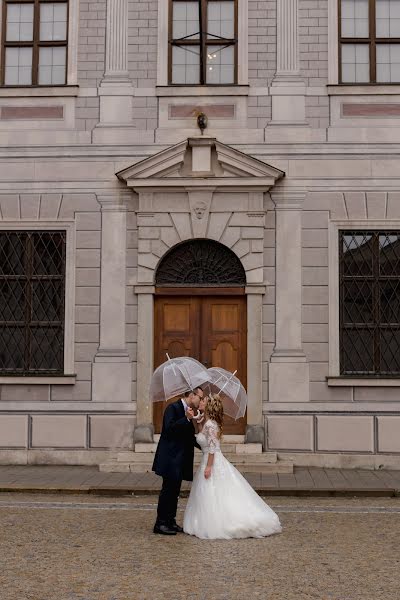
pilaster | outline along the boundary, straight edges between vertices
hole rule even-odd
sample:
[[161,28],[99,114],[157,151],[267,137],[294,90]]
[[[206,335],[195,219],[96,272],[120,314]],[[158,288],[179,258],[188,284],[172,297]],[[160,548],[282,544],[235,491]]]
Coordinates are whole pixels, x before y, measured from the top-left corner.
[[[106,41],[105,68],[104,76],[98,91],[100,98],[100,121],[93,133],[95,143],[104,142],[121,141],[121,136],[126,136],[126,129],[132,122],[132,98],[134,94],[134,89],[128,73],[128,0],[107,0]],[[133,134],[128,131],[128,136]]]
[[97,402],[131,402],[132,370],[131,360],[126,348],[125,330],[126,324],[126,308],[125,304],[126,286],[126,208],[125,203],[130,197],[130,193],[116,193],[112,194],[98,195],[97,199],[101,205],[102,221],[101,246],[101,277],[100,300],[100,343],[94,360],[92,376],[93,380],[93,400]]
[[303,402],[309,400],[309,366],[302,347],[302,273],[301,250],[301,212],[305,194],[303,190],[271,191],[271,198],[275,204],[276,222],[276,321],[275,347],[270,359],[269,372],[269,402]]
[[265,285],[255,285],[253,286],[247,286],[245,290],[247,297],[247,378],[247,390],[248,398],[246,435],[245,439],[246,443],[262,443],[264,446],[265,436],[262,403],[262,300],[265,293]]
[[134,433],[134,443],[140,442],[149,443],[153,442],[153,435],[154,431],[153,420],[153,406],[149,397],[149,393],[154,361],[153,356],[154,322],[153,316],[154,298],[153,296],[155,289],[153,285],[140,285],[135,288],[138,300],[137,373],[137,398],[136,427]]
[[272,125],[305,125],[305,84],[300,74],[299,61],[299,36],[298,13],[298,0],[277,0],[277,70],[271,86],[272,106]]
[[115,82],[129,82],[127,54],[128,56],[128,0],[107,0],[106,42],[105,71],[103,81],[111,80]]

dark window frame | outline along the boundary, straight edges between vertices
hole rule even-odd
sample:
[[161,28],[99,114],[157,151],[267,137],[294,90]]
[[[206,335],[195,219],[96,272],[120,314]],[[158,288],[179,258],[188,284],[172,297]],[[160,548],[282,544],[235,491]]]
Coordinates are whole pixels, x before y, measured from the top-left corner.
[[[209,0],[197,0],[199,7],[199,23],[200,29],[199,34],[200,38],[191,40],[183,38],[175,40],[172,36],[173,32],[173,3],[184,2],[187,0],[169,0],[168,45],[168,85],[179,86],[195,85],[222,86],[237,85],[238,75],[238,0],[234,0],[234,38],[230,39],[222,38],[207,37],[207,11]],[[200,50],[199,83],[194,84],[176,83],[172,83],[172,50],[173,46],[198,46]],[[234,46],[234,81],[231,83],[207,83],[207,59],[206,61],[207,47],[210,45]],[[222,2],[232,0],[219,0]]]
[[[65,349],[66,309],[66,280],[67,256],[66,252],[67,240],[67,232],[63,230],[0,230],[0,238],[4,236],[19,236],[22,241],[24,249],[24,268],[23,273],[10,273],[0,272],[0,286],[8,282],[19,281],[24,291],[23,319],[7,320],[0,320],[0,342],[2,337],[2,330],[18,329],[23,331],[24,345],[23,367],[12,366],[8,368],[0,367],[0,376],[59,376],[64,374]],[[32,342],[35,338],[31,331],[41,329],[45,332],[50,329],[57,330],[59,338],[62,342],[62,347],[59,356],[59,363],[57,368],[44,365],[39,368],[35,364],[34,353],[32,349]],[[60,282],[60,293],[58,310],[60,319],[33,319],[35,286],[43,282]],[[61,247],[61,267],[60,272],[55,274],[35,272],[34,264],[35,258],[35,248],[38,242],[48,238],[43,236],[50,236],[57,239]],[[46,290],[43,295],[48,295]],[[0,319],[4,315],[0,314]]]
[[[389,274],[381,271],[380,250],[380,235],[393,235],[400,236],[400,231],[389,229],[380,230],[360,229],[344,229],[338,231],[339,249],[339,338],[340,377],[361,377],[374,379],[400,377],[400,360],[398,370],[390,372],[383,370],[381,335],[382,331],[400,331],[400,315],[397,322],[387,322],[383,317],[381,292],[383,288],[381,282],[397,282],[400,286],[400,276],[395,274]],[[368,274],[348,275],[344,274],[344,264],[343,237],[348,235],[365,236],[372,236],[371,246],[372,250],[372,272]],[[346,353],[344,337],[346,331],[370,331],[373,340],[372,363],[373,367],[371,371],[345,370],[345,357]],[[368,281],[371,291],[371,302],[370,306],[373,319],[369,324],[364,322],[345,323],[345,282],[360,282],[364,287]],[[362,345],[362,337],[359,341]]]
[[[338,0],[338,29],[339,79],[340,85],[400,85],[400,80],[397,82],[376,82],[376,46],[379,44],[400,44],[400,38],[376,38],[376,0],[368,0],[368,10],[369,32],[369,36],[364,38],[354,38],[342,37],[341,30],[341,24],[342,0]],[[342,45],[346,44],[365,45],[369,44],[369,66],[370,82],[343,82],[342,77]]]
[[[1,59],[0,72],[0,81],[2,86],[11,87],[50,87],[67,85],[68,67],[68,59],[69,49],[68,45],[69,35],[69,16],[70,4],[69,0],[3,0],[2,5]],[[58,41],[54,40],[44,41],[40,41],[40,5],[48,3],[61,3],[67,4],[66,40]],[[32,41],[6,41],[7,21],[7,7],[11,4],[24,4],[34,4],[33,38]],[[39,68],[39,49],[42,47],[66,47],[66,58],[64,83],[56,84],[38,84]],[[6,67],[5,63],[6,49],[11,47],[18,48],[27,47],[32,49],[32,79],[31,84],[14,84],[16,85],[5,84],[5,79]]]

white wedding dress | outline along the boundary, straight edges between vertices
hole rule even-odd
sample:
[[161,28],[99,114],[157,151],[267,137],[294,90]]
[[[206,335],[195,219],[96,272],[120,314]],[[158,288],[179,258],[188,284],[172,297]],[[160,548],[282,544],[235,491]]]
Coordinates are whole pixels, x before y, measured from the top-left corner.
[[[254,537],[259,538],[281,532],[281,526],[278,516],[262,499],[253,489],[242,475],[222,454],[218,437],[218,426],[215,421],[209,420],[204,424],[203,431],[196,436],[198,442],[202,449],[203,455],[201,463],[195,475],[184,516],[183,528],[185,533],[204,539],[228,539]],[[206,479],[204,474],[209,452],[215,455],[210,477]]]

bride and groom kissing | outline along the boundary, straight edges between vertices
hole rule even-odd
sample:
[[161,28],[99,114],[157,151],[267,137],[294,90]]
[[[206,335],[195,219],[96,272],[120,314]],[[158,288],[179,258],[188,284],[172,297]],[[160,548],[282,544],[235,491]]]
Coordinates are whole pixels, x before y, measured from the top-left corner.
[[[164,412],[162,429],[153,464],[153,471],[163,479],[162,487],[159,497],[154,533],[165,535],[173,535],[184,532],[202,539],[228,539],[254,537],[259,538],[281,532],[281,525],[275,512],[263,501],[239,472],[224,456],[221,450],[221,441],[224,414],[223,403],[219,395],[215,394],[205,395],[201,386],[185,392],[184,397],[168,405]],[[193,481],[183,520],[183,528],[176,523],[176,515],[182,480]],[[194,447],[202,451],[202,460],[193,480]],[[204,417],[200,420],[195,413],[204,410]],[[193,421],[197,422],[197,434]]]

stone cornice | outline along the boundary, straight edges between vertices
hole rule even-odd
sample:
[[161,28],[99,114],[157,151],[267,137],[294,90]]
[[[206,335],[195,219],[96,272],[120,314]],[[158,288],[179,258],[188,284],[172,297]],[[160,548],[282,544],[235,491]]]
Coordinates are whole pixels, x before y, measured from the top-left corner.
[[225,177],[204,179],[186,178],[170,178],[137,180],[127,181],[127,186],[133,190],[138,192],[142,190],[157,192],[165,190],[166,188],[170,191],[182,191],[182,187],[188,191],[191,190],[216,188],[220,191],[228,190],[231,191],[236,189],[239,191],[268,191],[274,186],[275,182],[272,178],[250,178],[246,177],[240,178],[223,178]]
[[291,189],[289,188],[287,189],[275,189],[270,192],[271,198],[275,205],[275,209],[288,210],[297,210],[301,209],[301,208],[306,196],[306,189],[296,188]]
[[124,190],[116,190],[115,192],[105,193],[97,193],[96,196],[97,200],[101,207],[101,211],[104,212],[108,211],[113,212],[126,212],[128,203],[132,198],[132,192]]

